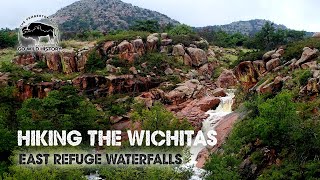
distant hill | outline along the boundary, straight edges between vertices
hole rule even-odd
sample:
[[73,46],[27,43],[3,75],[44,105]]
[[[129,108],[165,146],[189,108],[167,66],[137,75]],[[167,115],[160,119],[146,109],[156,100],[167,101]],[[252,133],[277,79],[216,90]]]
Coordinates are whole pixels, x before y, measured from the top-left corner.
[[75,32],[86,30],[95,30],[106,31],[124,29],[128,29],[135,21],[140,20],[157,20],[161,24],[178,24],[179,22],[170,18],[167,16],[158,12],[145,9],[123,2],[119,0],[81,0],[74,3],[59,10],[53,15],[51,17],[60,25],[60,29],[64,31]]
[[[241,21],[233,22],[229,24],[223,25],[219,25],[209,26],[197,28],[199,30],[203,29],[216,30],[216,31],[220,30],[224,31],[228,33],[236,33],[238,32],[247,35],[252,35],[256,33],[262,29],[266,22],[271,22],[271,21],[260,19],[253,19],[255,20]],[[282,25],[274,24],[275,28],[278,29],[288,29],[286,26]]]

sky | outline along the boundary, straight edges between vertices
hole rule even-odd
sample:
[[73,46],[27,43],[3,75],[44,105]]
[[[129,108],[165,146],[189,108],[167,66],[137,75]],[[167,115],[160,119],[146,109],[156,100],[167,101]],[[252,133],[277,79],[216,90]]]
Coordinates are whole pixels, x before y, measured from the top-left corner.
[[[235,21],[255,19],[265,19],[270,20],[278,24],[282,24],[292,29],[299,30],[304,30],[312,32],[320,32],[320,20],[319,16],[320,1],[316,0],[122,0],[125,2],[141,7],[157,11],[166,15],[182,23],[192,26],[198,27],[210,25],[221,25],[230,23]],[[38,14],[49,15],[53,14],[58,10],[78,0],[1,0],[0,23],[0,28],[8,27],[13,28],[18,27],[25,18],[34,14]]]

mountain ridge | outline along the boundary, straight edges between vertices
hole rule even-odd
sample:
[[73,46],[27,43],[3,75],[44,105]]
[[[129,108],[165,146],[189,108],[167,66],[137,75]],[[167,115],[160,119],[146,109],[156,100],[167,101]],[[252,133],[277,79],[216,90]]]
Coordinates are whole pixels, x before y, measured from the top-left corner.
[[231,34],[234,33],[240,33],[246,35],[253,35],[262,29],[263,26],[268,22],[273,23],[275,28],[278,29],[290,29],[285,26],[286,25],[278,24],[277,24],[269,20],[261,19],[254,19],[250,20],[246,20],[236,21],[228,24],[220,25],[211,25],[202,27],[198,27],[195,29],[200,30],[212,30],[216,31],[221,30]]
[[[159,12],[143,8],[133,5],[130,3],[126,3],[120,0],[79,0],[59,10],[54,14],[49,16],[60,25],[60,30],[68,32],[78,32],[90,30],[98,30],[104,32],[115,30],[125,30],[134,24],[135,21],[144,20],[154,20],[158,21],[160,25],[164,25],[171,24],[175,25],[181,23]],[[262,19],[253,19],[251,20],[242,20],[222,25],[210,25],[202,27],[194,27],[194,29],[198,31],[205,30],[212,30],[216,31],[221,30],[230,33],[235,33],[239,32],[245,35],[253,35],[262,29],[262,28],[266,22],[271,22],[273,21]],[[274,23],[274,27],[277,29],[290,29],[283,25]],[[306,32],[308,36],[312,36],[314,34]]]
[[135,21],[142,20],[157,20],[161,25],[172,24],[179,24],[179,22],[170,18],[167,16],[158,12],[138,7],[133,5],[129,3],[122,2],[121,0],[81,0],[73,3],[59,10],[54,14],[49,16],[60,25],[61,30],[66,31],[77,31],[92,30],[107,31],[123,29],[128,29]]

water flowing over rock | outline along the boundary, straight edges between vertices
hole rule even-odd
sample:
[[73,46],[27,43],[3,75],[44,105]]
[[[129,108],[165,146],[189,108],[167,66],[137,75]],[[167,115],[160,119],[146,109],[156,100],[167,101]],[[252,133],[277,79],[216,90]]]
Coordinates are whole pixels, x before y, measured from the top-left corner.
[[211,130],[216,130],[218,135],[217,138],[217,143],[216,147],[206,147],[200,144],[197,146],[193,146],[190,148],[191,158],[190,162],[185,165],[193,168],[194,174],[191,179],[201,179],[201,174],[205,172],[201,169],[204,165],[211,152],[221,146],[222,143],[231,130],[231,127],[238,117],[239,116],[233,116],[227,117],[232,111],[233,98],[234,98],[233,92],[229,91],[227,96],[225,97],[218,98],[220,102],[218,106],[212,107],[212,110],[210,110],[206,113],[210,116],[203,120],[202,127],[201,131],[205,134]]
[[207,110],[214,109],[219,105],[220,101],[220,99],[216,97],[205,96],[200,99],[196,99],[187,104],[185,108],[184,108],[176,114],[178,118],[186,118],[196,129],[200,129],[201,127],[202,120],[209,116],[205,114]]

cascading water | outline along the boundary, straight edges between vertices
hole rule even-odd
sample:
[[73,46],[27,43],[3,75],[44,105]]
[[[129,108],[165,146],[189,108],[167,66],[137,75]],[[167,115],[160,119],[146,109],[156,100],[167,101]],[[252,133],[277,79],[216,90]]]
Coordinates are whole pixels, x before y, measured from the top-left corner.
[[[209,130],[213,130],[218,125],[220,121],[224,119],[224,117],[231,113],[232,113],[232,109],[234,94],[234,90],[227,90],[227,96],[225,97],[220,97],[221,102],[220,103],[216,110],[210,110],[205,114],[209,114],[209,117],[202,122],[203,126],[202,125],[202,130],[204,134],[207,134]],[[196,167],[198,154],[206,147],[200,144],[200,145],[196,146],[192,146],[190,149],[191,159],[187,165],[188,166],[193,168],[194,173],[190,180],[201,180],[203,175],[205,171],[202,169]]]
[[[227,90],[227,96],[225,97],[220,97],[221,102],[220,103],[218,107],[214,110],[210,110],[205,113],[209,115],[209,117],[202,122],[203,126],[202,125],[202,130],[204,134],[207,134],[209,130],[213,130],[218,125],[220,121],[224,119],[224,117],[231,113],[232,113],[232,109],[234,94],[234,90]],[[192,146],[190,149],[190,153],[191,155],[189,163],[185,164],[181,167],[182,169],[187,168],[192,168],[193,172],[193,176],[189,179],[192,180],[199,180],[203,179],[203,175],[205,174],[205,170],[200,168],[196,168],[198,154],[206,147],[200,144],[200,145],[196,146]],[[87,176],[85,177],[89,180],[98,180],[102,179],[98,173],[97,171],[94,175],[94,173]]]

